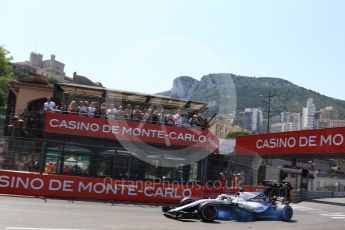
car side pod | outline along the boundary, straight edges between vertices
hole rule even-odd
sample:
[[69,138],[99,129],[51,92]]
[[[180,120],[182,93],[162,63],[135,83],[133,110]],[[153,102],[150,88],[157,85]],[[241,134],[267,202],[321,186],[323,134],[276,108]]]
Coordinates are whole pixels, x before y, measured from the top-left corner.
[[217,217],[217,208],[214,204],[206,202],[205,203],[201,203],[198,208],[197,212],[200,219],[205,222],[213,222]]

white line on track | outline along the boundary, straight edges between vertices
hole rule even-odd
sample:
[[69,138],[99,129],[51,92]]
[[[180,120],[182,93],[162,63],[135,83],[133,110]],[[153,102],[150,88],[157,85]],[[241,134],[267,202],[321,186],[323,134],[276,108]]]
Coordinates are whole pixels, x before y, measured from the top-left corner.
[[345,214],[341,213],[326,213],[324,214],[319,214],[322,216],[344,216],[345,218]]
[[87,230],[85,229],[69,229],[53,228],[42,228],[26,227],[6,227],[6,230]]
[[317,209],[306,207],[301,206],[297,206],[292,208],[298,210],[303,211],[308,211],[317,210]]

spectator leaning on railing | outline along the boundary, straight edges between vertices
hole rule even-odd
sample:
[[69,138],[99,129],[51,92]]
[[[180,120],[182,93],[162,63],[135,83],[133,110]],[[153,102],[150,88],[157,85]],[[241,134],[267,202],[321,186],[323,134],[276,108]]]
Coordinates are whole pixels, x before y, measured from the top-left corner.
[[100,117],[104,118],[107,117],[107,107],[106,103],[102,103],[100,109]]
[[78,105],[76,101],[72,101],[69,106],[68,108],[68,112],[73,114],[77,114],[78,112]]
[[115,119],[116,115],[116,109],[114,105],[115,104],[110,104],[110,107],[107,109],[106,114],[107,118],[112,120]]
[[[173,125],[181,127],[205,128],[207,121],[200,111],[198,114],[192,113],[180,108],[171,110],[165,109],[161,106],[141,107],[142,106],[127,104],[125,108],[121,105],[115,106],[113,103],[109,105],[105,103],[100,104],[96,102],[81,101],[79,102],[72,100],[67,109],[59,109],[52,100],[48,97],[46,102],[44,104],[44,111],[52,111],[64,113],[77,114],[88,117],[107,118],[113,120],[121,120],[125,119],[127,120],[142,121],[157,124]],[[44,114],[42,109],[42,111],[42,117]]]
[[190,119],[189,122],[192,127],[196,127],[200,126],[199,119],[198,121],[197,115],[193,115]]
[[48,97],[45,99],[47,100],[44,104],[44,110],[47,111],[51,111],[55,110],[56,106],[55,102],[51,101],[51,99],[52,98]]

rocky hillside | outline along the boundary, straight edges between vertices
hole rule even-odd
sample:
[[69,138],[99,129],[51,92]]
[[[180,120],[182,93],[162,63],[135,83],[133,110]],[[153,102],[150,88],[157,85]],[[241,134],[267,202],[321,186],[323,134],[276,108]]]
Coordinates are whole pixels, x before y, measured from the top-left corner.
[[214,113],[226,115],[233,114],[235,110],[238,118],[245,107],[262,107],[265,117],[268,103],[264,96],[271,94],[277,95],[271,100],[272,110],[272,115],[279,115],[281,111],[302,112],[302,108],[305,107],[308,98],[313,98],[316,106],[317,110],[331,105],[340,110],[342,116],[344,117],[345,111],[345,101],[339,100],[322,95],[316,92],[296,85],[286,80],[277,78],[268,78],[264,77],[260,78],[240,76],[232,74],[210,74],[202,77],[200,81],[188,76],[179,77],[174,80],[172,89],[164,92],[158,93],[160,95],[170,96],[174,98],[187,99],[208,103],[210,108],[209,113]]

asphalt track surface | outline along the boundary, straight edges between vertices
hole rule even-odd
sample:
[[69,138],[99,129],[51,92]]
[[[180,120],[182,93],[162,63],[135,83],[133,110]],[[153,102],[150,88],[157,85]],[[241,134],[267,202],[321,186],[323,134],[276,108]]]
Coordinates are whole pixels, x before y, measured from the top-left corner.
[[38,198],[18,197],[0,196],[0,229],[9,230],[74,230],[129,229],[135,230],[140,229],[146,229],[150,230],[161,229],[175,230],[180,229],[200,230],[205,229],[209,230],[226,229],[246,230],[250,229],[277,230],[283,229],[296,230],[302,229],[315,230],[345,230],[345,207],[340,205],[334,205],[334,203],[345,203],[345,198],[339,198],[336,200],[332,200],[332,204],[309,202],[304,202],[297,204],[292,204],[294,211],[294,215],[293,220],[289,222],[273,221],[239,222],[231,221],[222,221],[211,223],[205,223],[195,220],[178,221],[164,217],[161,213],[161,207],[157,206],[128,204],[116,204],[96,202],[57,200],[53,199],[44,200]]

